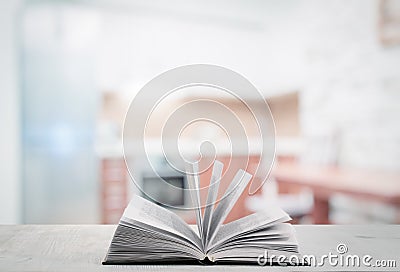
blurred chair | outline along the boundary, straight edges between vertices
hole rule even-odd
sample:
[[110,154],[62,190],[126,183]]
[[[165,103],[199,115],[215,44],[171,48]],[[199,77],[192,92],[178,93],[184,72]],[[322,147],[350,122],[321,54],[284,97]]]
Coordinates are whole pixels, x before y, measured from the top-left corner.
[[263,184],[261,195],[251,197],[247,198],[246,205],[248,209],[254,212],[262,210],[267,208],[270,206],[278,206],[288,213],[292,218],[292,223],[299,223],[303,222],[306,216],[310,214],[313,206],[313,195],[311,191],[306,189],[294,188],[284,188],[271,176],[264,185]]
[[[249,198],[247,202],[248,208],[253,211],[261,210],[269,205],[278,205],[292,217],[292,223],[304,223],[313,210],[314,198],[313,192],[309,189],[302,187],[291,186],[280,184],[272,177],[263,185],[261,196]],[[280,162],[295,162],[317,165],[336,165],[338,160],[339,140],[339,135],[337,131],[329,130],[315,132],[311,135],[306,136],[303,142],[303,151],[299,158],[288,156],[277,156],[276,164],[279,165]]]
[[255,212],[264,209],[268,208],[270,206],[278,206],[288,213],[292,218],[292,223],[299,223],[303,221],[307,215],[309,215],[311,210],[313,206],[313,193],[309,190],[302,190],[297,193],[279,193],[279,186],[275,179],[270,178],[263,186],[261,195],[248,198],[246,204],[248,209]]

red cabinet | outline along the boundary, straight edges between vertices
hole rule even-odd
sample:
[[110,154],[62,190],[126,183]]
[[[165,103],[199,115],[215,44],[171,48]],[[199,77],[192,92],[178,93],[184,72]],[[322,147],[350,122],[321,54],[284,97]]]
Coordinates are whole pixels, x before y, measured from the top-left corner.
[[101,166],[101,218],[103,224],[113,224],[118,223],[128,202],[128,176],[125,162],[123,158],[108,158],[102,159]]

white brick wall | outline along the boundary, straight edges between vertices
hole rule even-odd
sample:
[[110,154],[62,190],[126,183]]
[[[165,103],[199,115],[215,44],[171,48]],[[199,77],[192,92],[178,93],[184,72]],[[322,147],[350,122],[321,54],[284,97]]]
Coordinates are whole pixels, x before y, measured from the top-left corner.
[[400,46],[385,49],[380,43],[378,37],[378,1],[372,0],[354,0],[352,1],[313,1],[308,4],[315,15],[309,24],[308,61],[309,76],[301,98],[301,120],[305,134],[312,133],[315,128],[321,126],[339,130],[341,137],[341,145],[339,151],[339,164],[366,167],[394,169],[400,170],[400,127],[399,123],[400,113]]
[[[301,121],[305,135],[312,135],[316,129],[339,130],[343,141],[338,155],[340,163],[349,165],[400,169],[400,127],[397,123],[397,118],[400,114],[400,107],[397,103],[400,99],[400,46],[384,49],[378,40],[378,0],[333,0],[329,1],[307,0],[287,1],[261,1],[256,3],[247,1],[230,2],[228,11],[225,4],[211,6],[194,4],[189,8],[177,1],[169,1],[167,6],[160,5],[157,9],[174,10],[178,14],[196,13],[203,21],[190,20],[184,16],[169,17],[157,16],[151,12],[137,16],[122,17],[113,13],[103,13],[107,23],[102,32],[98,50],[99,62],[97,74],[99,88],[106,89],[126,83],[130,90],[140,87],[155,75],[170,68],[191,63],[213,63],[234,69],[248,78],[267,96],[283,91],[300,90],[301,106]],[[210,23],[207,18],[219,19]],[[127,84],[130,79],[135,82]],[[129,90],[127,97],[131,97]]]
[[[301,97],[301,123],[304,135],[310,137],[323,131],[335,131],[339,133],[338,161],[340,165],[371,168],[382,168],[400,171],[400,46],[385,48],[380,44],[378,36],[378,0],[356,0],[348,1],[340,0],[338,1],[307,1],[302,4],[307,18],[303,23],[305,36],[305,58],[308,71]],[[368,201],[358,201],[339,195],[331,200],[332,212],[331,221],[338,223],[394,222],[397,211],[392,207]]]

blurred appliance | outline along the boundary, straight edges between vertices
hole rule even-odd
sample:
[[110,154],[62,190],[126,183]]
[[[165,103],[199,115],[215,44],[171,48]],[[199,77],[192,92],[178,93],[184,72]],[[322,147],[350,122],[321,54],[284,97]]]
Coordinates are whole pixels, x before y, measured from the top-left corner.
[[190,197],[185,190],[186,186],[186,177],[185,175],[175,171],[162,171],[157,173],[151,172],[144,172],[142,176],[142,195],[146,198],[160,205],[170,206],[177,207],[190,207]]

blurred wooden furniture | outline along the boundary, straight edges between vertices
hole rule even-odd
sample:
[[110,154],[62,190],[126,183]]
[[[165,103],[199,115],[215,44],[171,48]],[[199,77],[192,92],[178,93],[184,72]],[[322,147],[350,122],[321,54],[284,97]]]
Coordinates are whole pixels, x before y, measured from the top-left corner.
[[[329,199],[332,194],[341,193],[356,198],[360,198],[384,203],[396,206],[400,211],[400,172],[380,171],[376,171],[365,169],[354,169],[332,166],[314,166],[310,164],[306,164],[293,162],[281,162],[275,166],[272,172],[272,176],[276,179],[278,183],[295,185],[310,188],[314,194],[314,207],[312,215],[315,224],[325,224],[329,223]],[[400,216],[398,216],[396,222],[400,222]]]
[[[2,271],[143,271],[253,271],[336,271],[340,270],[353,271],[398,271],[400,246],[398,239],[400,231],[400,226],[394,225],[323,226],[298,225],[294,226],[302,255],[313,255],[319,263],[325,254],[323,265],[306,267],[267,267],[235,265],[181,265],[177,266],[171,265],[102,265],[101,262],[105,256],[116,227],[115,225],[2,225],[0,229],[0,267]],[[371,266],[367,266],[360,260],[360,265],[340,266],[331,266],[326,256],[330,253],[338,255],[337,246],[343,243],[349,252],[341,256],[357,255],[361,258],[365,255],[371,255]],[[395,260],[396,267],[378,267],[374,265],[380,260]]]
[[[275,197],[277,200],[278,206],[280,207],[288,213],[292,219],[291,224],[300,224],[305,218],[309,218],[312,211],[313,205],[313,195],[311,190],[302,186],[295,185],[288,183],[278,183],[271,175],[266,185],[265,183],[265,188],[267,191],[271,187],[275,186],[277,191]],[[295,156],[281,156],[277,155],[275,165],[282,163],[294,163],[298,161],[298,158]]]
[[124,159],[121,157],[112,157],[108,158],[103,158],[101,161],[101,208],[102,224],[113,224],[118,223],[128,202],[128,175]]

